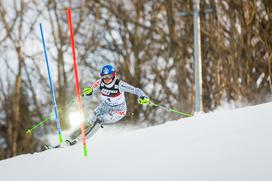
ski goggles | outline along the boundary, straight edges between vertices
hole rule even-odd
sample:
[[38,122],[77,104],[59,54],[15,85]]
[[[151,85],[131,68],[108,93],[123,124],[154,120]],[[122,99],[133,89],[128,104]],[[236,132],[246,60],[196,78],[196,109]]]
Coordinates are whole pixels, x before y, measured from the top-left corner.
[[102,79],[113,79],[113,76],[109,74],[108,75],[104,75],[103,74]]

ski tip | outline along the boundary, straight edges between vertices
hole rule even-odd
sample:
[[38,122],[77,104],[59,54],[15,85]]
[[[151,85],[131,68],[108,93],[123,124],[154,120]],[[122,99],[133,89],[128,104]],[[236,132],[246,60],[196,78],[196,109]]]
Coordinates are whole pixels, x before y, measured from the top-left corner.
[[50,148],[50,146],[46,144],[43,144],[41,148],[42,151],[49,150]]

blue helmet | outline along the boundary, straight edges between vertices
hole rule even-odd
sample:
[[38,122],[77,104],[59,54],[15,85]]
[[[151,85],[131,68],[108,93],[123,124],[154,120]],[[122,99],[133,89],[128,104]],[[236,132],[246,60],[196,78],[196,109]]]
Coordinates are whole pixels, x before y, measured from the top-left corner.
[[115,68],[111,65],[106,65],[104,66],[103,66],[100,72],[100,75],[101,77],[105,75],[112,75],[112,76],[114,79],[116,75],[116,71]]

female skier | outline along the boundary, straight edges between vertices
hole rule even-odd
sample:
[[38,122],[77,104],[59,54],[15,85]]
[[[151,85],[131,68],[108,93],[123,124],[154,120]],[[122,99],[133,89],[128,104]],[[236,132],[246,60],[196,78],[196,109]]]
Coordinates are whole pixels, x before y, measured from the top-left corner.
[[[83,89],[82,96],[90,96],[99,93],[102,95],[102,102],[95,108],[94,112],[90,114],[88,123],[85,126],[85,134],[88,139],[90,137],[104,124],[114,123],[119,121],[125,116],[127,111],[127,107],[125,98],[124,93],[126,92],[137,95],[139,99],[138,100],[139,104],[145,105],[150,103],[149,97],[140,89],[133,86],[121,80],[116,77],[116,72],[115,68],[111,65],[106,65],[101,68],[100,74],[100,79],[90,86]],[[74,145],[79,140],[81,132],[80,128],[77,128],[70,136],[65,142],[69,145]]]

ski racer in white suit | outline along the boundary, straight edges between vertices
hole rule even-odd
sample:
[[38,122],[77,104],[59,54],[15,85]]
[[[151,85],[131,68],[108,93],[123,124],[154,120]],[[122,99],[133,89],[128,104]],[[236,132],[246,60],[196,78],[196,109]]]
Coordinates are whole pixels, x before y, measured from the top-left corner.
[[[101,68],[100,77],[102,77],[89,87],[86,87],[83,89],[82,96],[88,96],[100,93],[102,96],[103,101],[101,102],[89,116],[89,128],[91,129],[95,129],[90,127],[95,125],[93,123],[99,123],[97,129],[103,124],[114,123],[120,120],[125,116],[127,111],[127,107],[124,94],[126,92],[134,94],[139,97],[138,102],[141,104],[149,104],[150,100],[142,90],[131,85],[123,81],[116,78],[116,71],[112,65],[106,65]],[[92,136],[95,132],[95,130],[87,130],[85,132],[86,136],[88,137]],[[69,141],[80,135],[77,135]]]

